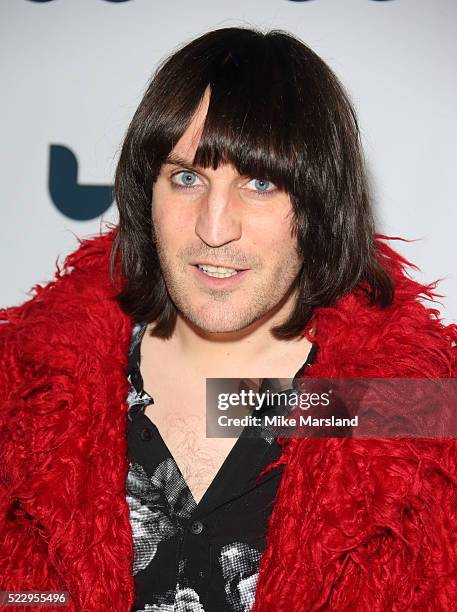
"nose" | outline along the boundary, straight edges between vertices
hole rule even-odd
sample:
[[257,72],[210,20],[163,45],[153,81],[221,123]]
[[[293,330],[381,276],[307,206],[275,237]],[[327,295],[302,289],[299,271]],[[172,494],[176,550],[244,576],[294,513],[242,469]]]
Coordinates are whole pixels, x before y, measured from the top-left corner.
[[196,220],[195,231],[197,235],[204,243],[213,248],[222,246],[233,241],[240,240],[242,233],[242,226],[239,197],[231,190],[229,186],[214,186],[206,192],[200,203],[200,208]]

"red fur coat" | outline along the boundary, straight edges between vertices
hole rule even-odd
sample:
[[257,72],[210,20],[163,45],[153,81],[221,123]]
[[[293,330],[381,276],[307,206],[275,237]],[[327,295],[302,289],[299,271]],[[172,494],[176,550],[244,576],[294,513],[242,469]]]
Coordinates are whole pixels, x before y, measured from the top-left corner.
[[[36,286],[34,298],[21,306],[0,311],[0,410],[1,444],[0,467],[0,590],[70,591],[69,612],[129,612],[133,599],[133,546],[125,494],[127,383],[125,372],[132,323],[114,301],[107,269],[113,232],[84,242],[67,260],[53,282],[44,287]],[[457,439],[373,440],[332,438],[284,441],[280,462],[286,464],[269,526],[266,552],[262,556],[255,612],[310,611],[457,611]],[[360,288],[346,295],[333,307],[318,308],[304,334],[319,345],[318,357],[309,374],[315,377],[457,377],[457,326],[443,326],[436,310],[426,306],[423,298],[432,298],[435,285],[422,286],[406,275],[406,262],[378,236],[378,255],[392,272],[396,285],[395,303],[386,309],[370,307]],[[36,607],[32,610],[63,610],[51,607]]]

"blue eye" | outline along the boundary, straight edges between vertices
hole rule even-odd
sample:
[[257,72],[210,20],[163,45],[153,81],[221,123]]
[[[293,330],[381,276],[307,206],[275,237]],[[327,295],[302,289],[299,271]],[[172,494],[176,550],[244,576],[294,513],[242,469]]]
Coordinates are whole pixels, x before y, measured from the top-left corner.
[[254,183],[254,190],[260,193],[268,193],[275,190],[275,185],[270,181],[263,179],[252,179],[248,184]]
[[173,182],[180,187],[191,187],[195,185],[197,179],[197,175],[193,172],[189,171],[180,171],[172,176]]

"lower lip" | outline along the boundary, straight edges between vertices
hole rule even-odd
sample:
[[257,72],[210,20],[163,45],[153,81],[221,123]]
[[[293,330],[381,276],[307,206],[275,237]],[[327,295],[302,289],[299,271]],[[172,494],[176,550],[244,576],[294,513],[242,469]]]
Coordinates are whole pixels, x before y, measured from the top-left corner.
[[192,265],[193,270],[198,279],[204,283],[208,286],[213,287],[222,287],[224,288],[231,287],[243,280],[249,270],[243,270],[229,277],[221,278],[210,276],[201,270],[196,265]]

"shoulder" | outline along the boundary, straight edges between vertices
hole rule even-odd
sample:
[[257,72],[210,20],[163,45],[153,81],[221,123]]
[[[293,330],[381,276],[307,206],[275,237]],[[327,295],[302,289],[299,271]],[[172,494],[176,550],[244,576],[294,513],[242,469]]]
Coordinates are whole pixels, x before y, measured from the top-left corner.
[[385,236],[378,235],[375,242],[377,258],[393,280],[394,293],[392,303],[384,307],[377,304],[370,304],[366,292],[359,286],[341,298],[335,305],[317,309],[313,322],[318,331],[318,343],[321,349],[318,362],[313,369],[315,377],[320,375],[320,366],[327,372],[333,371],[334,375],[370,377],[447,377],[452,378],[457,376],[457,324],[444,324],[437,306],[436,297],[443,297],[435,291],[438,281],[423,285],[412,277],[410,269],[419,269],[388,244]]
[[52,363],[65,362],[65,357],[72,363],[79,351],[103,343],[109,328],[121,338],[128,337],[130,330],[130,320],[121,310],[115,299],[118,289],[119,279],[111,277],[110,270],[111,249],[116,232],[115,228],[92,238],[79,240],[79,247],[66,257],[62,266],[58,265],[53,279],[44,285],[35,285],[30,292],[31,298],[19,306],[0,309],[0,397],[4,397],[8,388],[24,378],[24,372],[32,368],[36,373]]
[[[31,297],[20,305],[6,308],[0,308],[0,329],[11,330],[11,325],[17,329],[23,324],[29,324],[31,320],[39,319],[44,313],[48,314],[52,310],[65,312],[67,301],[77,301],[82,305],[82,298],[86,301],[93,301],[101,296],[109,298],[115,295],[117,289],[116,284],[118,280],[110,277],[110,265],[111,249],[117,228],[89,239],[79,239],[79,247],[73,252],[66,256],[62,265],[56,264],[56,271],[53,279],[46,283],[33,286],[29,293]],[[80,299],[75,299],[78,294]]]

